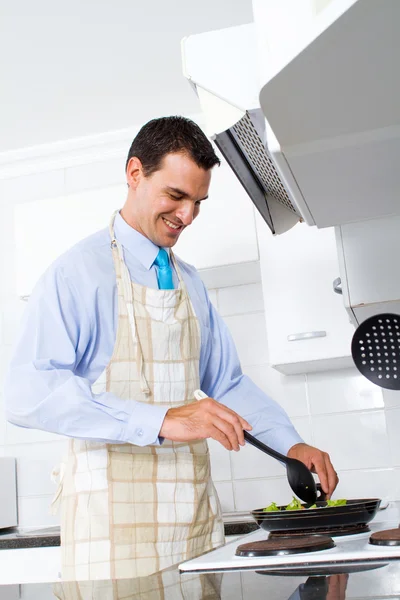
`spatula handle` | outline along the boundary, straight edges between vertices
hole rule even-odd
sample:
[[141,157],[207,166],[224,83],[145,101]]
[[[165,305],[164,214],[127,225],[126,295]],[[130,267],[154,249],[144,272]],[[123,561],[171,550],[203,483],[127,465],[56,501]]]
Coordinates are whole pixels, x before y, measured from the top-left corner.
[[244,437],[247,442],[263,452],[269,455],[278,460],[287,464],[290,459],[282,454],[274,450],[266,445],[246,431],[244,431]]
[[[283,462],[287,464],[290,459],[269,447],[263,443],[246,431],[244,431],[244,437],[246,441],[258,449],[274,458]],[[204,399],[208,397],[202,390],[195,390],[194,395],[195,399],[198,400]]]

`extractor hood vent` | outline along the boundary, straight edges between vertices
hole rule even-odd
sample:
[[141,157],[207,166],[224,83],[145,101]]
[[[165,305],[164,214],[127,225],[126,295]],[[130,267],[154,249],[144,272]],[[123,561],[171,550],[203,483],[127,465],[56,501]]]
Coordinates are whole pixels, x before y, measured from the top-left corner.
[[275,224],[274,213],[276,213],[276,202],[296,216],[297,221],[300,217],[289,197],[287,190],[276,169],[267,147],[263,142],[252,120],[250,114],[246,111],[245,115],[229,129],[215,136],[214,141],[228,163],[231,167],[253,202],[273,233],[277,233]]
[[291,211],[297,213],[290,199],[283,183],[275,167],[268,150],[263,144],[257,131],[251,120],[249,113],[246,111],[246,115],[237,123],[232,128],[232,132],[241,148],[248,158],[249,161],[268,195],[273,197]]

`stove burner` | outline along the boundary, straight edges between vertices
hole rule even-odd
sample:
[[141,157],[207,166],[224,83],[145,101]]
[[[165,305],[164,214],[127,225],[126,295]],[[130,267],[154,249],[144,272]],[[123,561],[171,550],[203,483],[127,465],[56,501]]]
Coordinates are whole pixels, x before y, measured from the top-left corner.
[[273,556],[294,554],[324,550],[334,548],[335,544],[331,538],[327,536],[304,536],[302,537],[294,538],[270,539],[242,544],[236,550],[236,555],[244,557],[256,557]]
[[385,530],[373,533],[370,537],[369,542],[371,544],[381,546],[400,546],[400,528],[395,529]]
[[329,527],[313,528],[310,532],[310,529],[287,531],[283,530],[270,532],[268,539],[295,538],[295,537],[320,535],[337,536],[353,535],[362,533],[369,532],[370,528],[365,524],[356,524],[358,525],[353,525],[333,527]]

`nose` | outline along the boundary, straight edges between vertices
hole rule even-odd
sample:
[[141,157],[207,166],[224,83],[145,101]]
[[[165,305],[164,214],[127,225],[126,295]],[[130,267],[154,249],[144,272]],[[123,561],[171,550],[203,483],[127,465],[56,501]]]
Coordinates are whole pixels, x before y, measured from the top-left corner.
[[182,203],[179,208],[176,212],[176,216],[180,219],[185,226],[187,226],[191,224],[194,218],[195,204],[189,200]]

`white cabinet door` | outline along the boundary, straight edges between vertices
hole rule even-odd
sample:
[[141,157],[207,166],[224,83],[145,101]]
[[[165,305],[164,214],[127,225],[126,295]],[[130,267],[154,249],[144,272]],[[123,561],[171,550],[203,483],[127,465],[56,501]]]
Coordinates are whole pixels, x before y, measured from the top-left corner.
[[333,291],[333,280],[339,276],[339,270],[334,232],[333,228],[319,229],[300,224],[281,236],[273,237],[262,222],[258,222],[258,232],[260,248],[260,258],[267,328],[270,364],[281,372],[290,374],[351,366],[351,338],[354,331],[344,307],[342,297]]

